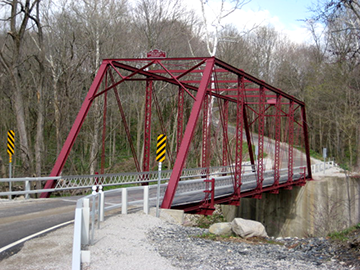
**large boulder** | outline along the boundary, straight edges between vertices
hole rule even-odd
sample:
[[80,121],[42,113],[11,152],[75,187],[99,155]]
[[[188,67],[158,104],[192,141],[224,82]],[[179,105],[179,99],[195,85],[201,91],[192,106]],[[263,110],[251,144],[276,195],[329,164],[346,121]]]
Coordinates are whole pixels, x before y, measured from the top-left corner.
[[218,223],[212,224],[209,228],[209,232],[213,234],[218,235],[230,236],[232,233],[232,227],[230,222],[220,222],[222,223]]
[[235,218],[231,223],[232,231],[236,234],[243,238],[258,237],[268,237],[264,225],[259,222],[256,221],[239,218]]

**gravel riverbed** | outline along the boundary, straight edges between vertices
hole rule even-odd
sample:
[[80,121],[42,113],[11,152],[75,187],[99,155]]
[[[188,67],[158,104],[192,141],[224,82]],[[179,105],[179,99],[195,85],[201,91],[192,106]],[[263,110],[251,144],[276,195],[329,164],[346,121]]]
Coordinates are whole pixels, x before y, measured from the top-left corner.
[[[118,215],[107,218],[99,230],[95,230],[95,244],[87,247],[91,255],[91,262],[83,265],[82,270],[114,269],[131,270],[173,270],[177,269],[206,270],[275,269],[332,269],[336,270],[351,269],[360,269],[359,265],[342,261],[337,252],[328,240],[321,238],[298,239],[294,238],[272,239],[264,244],[257,240],[247,241],[236,237],[225,240],[209,240],[198,236],[209,233],[207,229],[179,225],[163,214],[160,219],[150,215],[138,214]],[[0,261],[0,270],[21,269],[43,269],[62,270],[71,269],[73,229],[73,224],[29,241],[22,246],[20,251]]]
[[241,240],[236,237],[225,240],[210,240],[199,236],[207,234],[208,230],[195,227],[181,226],[149,215],[131,214],[132,215],[113,217],[106,226],[96,233],[98,241],[94,246],[89,247],[91,254],[91,263],[83,266],[85,270],[104,269],[114,269],[121,266],[121,269],[164,269],[215,270],[266,269],[360,269],[355,265],[349,265],[336,258],[336,252],[329,241],[323,238],[296,239],[298,238],[273,239],[269,238],[266,242]]
[[345,266],[345,262],[340,262],[334,259],[335,253],[330,244],[324,239],[294,239],[290,238],[273,240],[269,238],[267,243],[245,241],[239,242],[237,238],[225,240],[217,241],[197,237],[202,234],[206,234],[209,232],[204,229],[176,226],[172,226],[167,228],[158,228],[151,230],[148,234],[148,238],[161,256],[166,258],[171,261],[172,265],[184,269],[222,269],[226,270],[245,269],[343,269],[356,268],[351,266]]

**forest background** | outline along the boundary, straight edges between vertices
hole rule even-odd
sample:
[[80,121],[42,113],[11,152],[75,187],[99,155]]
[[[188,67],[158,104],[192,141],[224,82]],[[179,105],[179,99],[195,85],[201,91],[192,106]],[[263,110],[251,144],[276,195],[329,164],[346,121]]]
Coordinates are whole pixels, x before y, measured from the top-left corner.
[[[356,171],[360,170],[360,71],[359,67],[360,7],[358,0],[333,0],[319,1],[311,7],[312,17],[303,19],[314,40],[310,43],[295,43],[271,26],[253,25],[249,30],[239,29],[230,24],[223,25],[219,19],[214,31],[208,31],[206,20],[212,18],[201,17],[179,0],[141,0],[137,1],[117,0],[67,0],[1,0],[0,8],[0,178],[8,177],[6,148],[7,130],[15,130],[15,154],[13,158],[13,176],[48,176],[51,170],[102,60],[106,58],[134,58],[145,57],[147,52],[156,48],[167,52],[168,57],[214,56],[263,80],[306,103],[310,148],[319,154],[325,146],[328,156],[347,169]],[[89,174],[99,170],[102,107],[100,102],[95,102],[68,159],[64,174]],[[118,112],[110,106],[107,112],[108,132],[107,160],[105,172],[135,171],[125,134]],[[134,89],[124,96],[124,106],[138,157],[142,156],[142,147],[145,95]],[[250,1],[221,1],[231,4],[231,10],[219,10],[220,18]],[[164,106],[165,119],[172,117],[168,97],[158,100]],[[210,1],[200,1],[205,5]],[[322,25],[319,33],[317,25]]]

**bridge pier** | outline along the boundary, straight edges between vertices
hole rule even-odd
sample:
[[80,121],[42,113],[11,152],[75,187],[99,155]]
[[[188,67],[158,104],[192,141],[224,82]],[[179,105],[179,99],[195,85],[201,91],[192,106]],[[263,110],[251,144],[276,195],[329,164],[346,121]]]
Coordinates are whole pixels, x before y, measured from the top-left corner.
[[248,219],[256,220],[264,224],[269,235],[277,237],[287,237],[326,236],[330,231],[340,230],[356,224],[360,222],[360,200],[359,196],[360,186],[360,178],[346,178],[344,174],[339,173],[335,175],[314,176],[314,181],[310,181],[303,187],[295,187],[291,190],[280,190],[279,194],[264,193],[261,200],[249,198],[242,198],[239,207],[229,206],[222,206],[225,217],[229,221],[236,217],[240,217]]

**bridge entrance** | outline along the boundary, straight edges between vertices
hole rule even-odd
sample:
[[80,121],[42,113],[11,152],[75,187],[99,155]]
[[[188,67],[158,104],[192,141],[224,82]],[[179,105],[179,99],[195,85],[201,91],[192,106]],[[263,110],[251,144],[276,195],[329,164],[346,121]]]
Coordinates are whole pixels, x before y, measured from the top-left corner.
[[[199,203],[190,203],[182,207],[187,210],[205,214],[213,211],[214,203],[225,203],[238,205],[241,197],[248,196],[260,198],[263,192],[277,193],[280,188],[290,189],[294,185],[304,185],[307,180],[311,179],[311,169],[305,108],[305,103],[253,76],[214,57],[182,58],[161,58],[125,59],[104,59],[91,86],[68,136],[52,170],[51,176],[57,176],[61,173],[66,160],[89,110],[96,99],[102,99],[104,117],[102,124],[103,135],[101,161],[103,171],[106,130],[106,109],[110,101],[116,104],[123,127],[124,127],[137,172],[149,172],[155,159],[155,151],[150,150],[156,143],[156,132],[166,134],[170,143],[167,143],[167,167],[172,170],[162,203],[162,208],[171,208],[178,185],[184,168],[195,167],[202,167],[202,176],[207,187],[204,191],[204,199]],[[144,108],[141,112],[144,118],[143,135],[143,154],[141,160],[136,152],[125,109],[127,100],[133,95],[144,96]],[[217,197],[215,191],[216,179],[210,177],[209,169],[216,166],[231,168],[232,193]],[[245,173],[252,173],[256,180],[255,186],[249,190],[244,189],[244,177]],[[56,185],[55,180],[47,182],[45,188],[52,188]],[[272,181],[265,185],[264,179],[271,177]],[[294,167],[301,168],[301,173],[294,172]],[[220,170],[218,176],[227,175]],[[158,121],[153,120],[157,115]],[[50,195],[45,193],[41,197]]]

